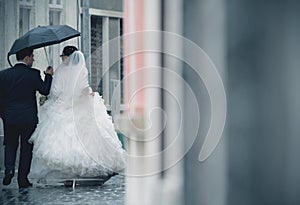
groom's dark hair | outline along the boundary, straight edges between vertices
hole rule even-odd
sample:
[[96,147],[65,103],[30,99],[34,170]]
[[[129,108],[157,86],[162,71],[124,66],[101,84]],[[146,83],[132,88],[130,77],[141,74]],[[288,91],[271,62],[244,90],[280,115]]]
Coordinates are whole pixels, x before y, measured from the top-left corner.
[[22,49],[22,50],[17,52],[16,54],[16,58],[18,61],[22,60],[27,56],[31,56],[33,53],[33,49],[31,48],[24,48],[26,49]]

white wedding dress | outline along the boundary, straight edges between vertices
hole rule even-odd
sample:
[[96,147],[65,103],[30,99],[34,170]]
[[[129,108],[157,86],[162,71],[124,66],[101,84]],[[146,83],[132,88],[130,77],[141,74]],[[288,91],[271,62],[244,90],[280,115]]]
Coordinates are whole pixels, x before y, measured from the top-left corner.
[[68,59],[59,66],[54,75],[50,93],[48,99],[40,109],[40,121],[30,140],[34,145],[32,163],[29,178],[38,180],[45,179],[67,179],[106,176],[116,172],[122,172],[125,166],[125,153],[115,131],[111,118],[107,113],[103,100],[99,94],[91,95],[91,90],[88,84],[88,72],[86,68],[83,54],[79,51],[75,51]]

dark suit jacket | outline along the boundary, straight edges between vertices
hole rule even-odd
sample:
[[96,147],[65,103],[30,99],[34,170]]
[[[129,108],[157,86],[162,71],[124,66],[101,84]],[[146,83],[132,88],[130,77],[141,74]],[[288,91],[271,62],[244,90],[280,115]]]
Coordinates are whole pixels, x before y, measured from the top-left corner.
[[0,72],[0,113],[3,119],[6,124],[38,124],[37,109],[36,91],[38,91],[44,95],[48,95],[50,90],[52,80],[52,76],[47,73],[45,77],[45,81],[41,80],[40,71],[36,69],[31,68],[25,65],[20,63],[11,68],[6,69]]

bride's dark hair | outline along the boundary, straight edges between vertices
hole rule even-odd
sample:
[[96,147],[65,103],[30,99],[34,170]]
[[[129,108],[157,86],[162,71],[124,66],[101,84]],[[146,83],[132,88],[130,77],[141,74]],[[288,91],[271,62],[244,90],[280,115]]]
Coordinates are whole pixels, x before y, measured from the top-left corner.
[[62,56],[69,56],[74,52],[78,50],[77,47],[73,46],[66,46],[66,48],[65,46],[61,55]]

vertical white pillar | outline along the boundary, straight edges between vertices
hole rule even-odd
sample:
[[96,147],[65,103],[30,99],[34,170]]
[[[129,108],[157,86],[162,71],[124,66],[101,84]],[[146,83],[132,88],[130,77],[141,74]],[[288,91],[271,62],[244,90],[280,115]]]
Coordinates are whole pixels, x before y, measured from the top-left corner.
[[109,99],[109,65],[110,67],[109,58],[109,18],[107,17],[103,17],[102,24],[102,32],[103,30],[102,38],[102,42],[103,42],[102,46],[103,50],[102,51],[103,54],[102,59],[102,68],[103,84],[103,88],[106,90],[103,90],[103,98],[106,105],[108,105],[110,104]]
[[129,125],[133,124],[135,126],[134,122],[136,115],[136,100],[133,95],[136,89],[136,78],[134,74],[136,68],[135,57],[135,38],[131,37],[135,31],[135,0],[125,0],[124,23],[124,51],[125,57],[124,61],[125,93],[124,91],[126,108],[125,113],[120,122],[116,119],[116,121],[123,131],[126,130],[124,134],[126,135],[125,142],[126,150],[128,154],[125,173],[126,175],[126,205],[133,205],[138,204],[143,197],[143,192],[141,192],[140,181],[138,177],[134,176],[137,168],[137,163],[134,157],[137,156],[138,151],[137,149],[138,143],[133,139],[138,139],[138,133],[134,132]]
[[160,153],[160,135],[154,136],[161,131],[161,112],[156,112],[157,108],[161,108],[161,84],[160,53],[150,52],[145,51],[145,48],[152,47],[156,50],[160,50],[161,44],[161,37],[157,32],[150,36],[144,33],[147,30],[151,30],[160,31],[160,1],[156,0],[151,1],[135,0],[129,0],[125,2],[125,34],[129,36],[125,38],[125,55],[131,54],[125,58],[125,72],[128,78],[125,89],[127,91],[125,101],[129,107],[125,116],[127,123],[123,123],[128,130],[127,147],[127,151],[129,155],[126,170],[126,204],[131,205],[138,205],[142,204],[146,205],[155,204],[159,198],[155,195],[160,192],[159,178],[161,161],[159,157],[152,157]]
[[[162,79],[161,56],[162,43],[161,26],[161,0],[146,1],[144,3],[144,28],[145,32],[144,36],[145,52],[145,89],[145,122],[147,129],[145,132],[145,150],[146,162],[145,167],[147,176],[144,177],[144,185],[145,197],[142,202],[144,205],[161,204],[161,183],[160,176],[162,169],[161,165],[162,161],[161,157],[162,129],[163,129],[162,120],[163,113],[162,106]],[[157,51],[159,52],[151,52],[151,50]]]

